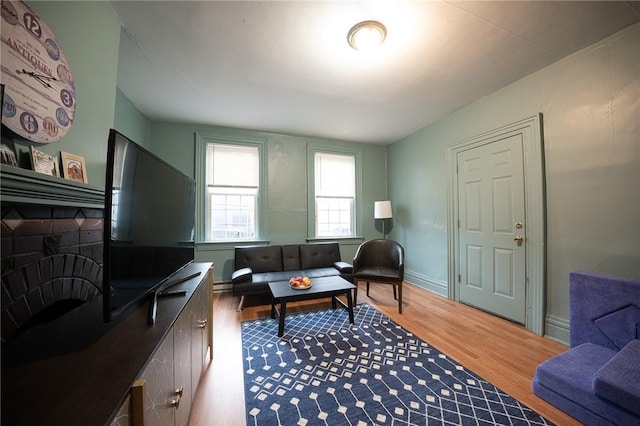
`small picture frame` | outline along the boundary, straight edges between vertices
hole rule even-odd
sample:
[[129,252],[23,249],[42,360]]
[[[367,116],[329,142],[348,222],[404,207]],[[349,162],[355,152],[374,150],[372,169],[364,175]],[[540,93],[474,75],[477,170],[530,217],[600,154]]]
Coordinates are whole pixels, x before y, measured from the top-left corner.
[[66,152],[62,151],[60,152],[61,160],[61,167],[63,178],[83,183],[88,183],[88,180],[86,168],[86,163],[84,157]]
[[63,178],[83,183],[88,183],[87,174],[87,166],[84,157],[66,152],[60,150],[60,154],[62,173]]
[[31,159],[32,163],[32,167],[35,172],[58,177],[60,176],[58,168],[58,157],[55,155],[51,155],[37,149],[30,145]]

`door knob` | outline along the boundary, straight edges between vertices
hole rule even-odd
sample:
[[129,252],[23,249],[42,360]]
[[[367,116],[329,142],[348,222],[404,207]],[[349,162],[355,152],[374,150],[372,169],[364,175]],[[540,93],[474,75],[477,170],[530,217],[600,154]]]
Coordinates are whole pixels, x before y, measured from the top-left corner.
[[520,244],[524,241],[524,237],[520,235],[519,235],[515,237],[514,236],[514,241],[515,241],[519,244]]

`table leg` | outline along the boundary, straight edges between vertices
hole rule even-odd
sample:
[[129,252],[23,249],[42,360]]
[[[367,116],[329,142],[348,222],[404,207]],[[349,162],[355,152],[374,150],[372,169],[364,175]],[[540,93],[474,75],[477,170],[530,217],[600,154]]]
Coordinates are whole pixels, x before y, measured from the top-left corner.
[[274,319],[276,318],[276,299],[272,297],[271,312],[270,318]]
[[346,292],[347,304],[347,308],[349,315],[349,320],[352,325],[354,322],[353,303],[351,291],[350,290]]
[[284,325],[286,313],[286,302],[283,298],[283,300],[281,300],[281,305],[279,315],[278,337],[282,337],[282,336],[284,332]]

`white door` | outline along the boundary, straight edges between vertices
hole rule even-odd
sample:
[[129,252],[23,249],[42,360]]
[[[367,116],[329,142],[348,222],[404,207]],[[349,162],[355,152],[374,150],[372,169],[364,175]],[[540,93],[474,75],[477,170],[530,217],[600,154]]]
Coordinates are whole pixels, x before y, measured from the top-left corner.
[[526,257],[523,152],[522,134],[515,134],[457,153],[459,236],[459,301],[523,324],[526,317]]

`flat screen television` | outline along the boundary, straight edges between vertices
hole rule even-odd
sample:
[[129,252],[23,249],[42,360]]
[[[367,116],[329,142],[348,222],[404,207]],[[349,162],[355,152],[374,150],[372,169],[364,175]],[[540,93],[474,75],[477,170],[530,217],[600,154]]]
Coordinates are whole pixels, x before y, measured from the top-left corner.
[[103,272],[103,318],[105,322],[112,321],[133,306],[150,299],[149,321],[153,322],[155,318],[156,298],[159,292],[176,283],[192,277],[179,277],[181,271],[194,260],[195,197],[196,191],[195,181],[114,129],[109,131],[106,170]]

